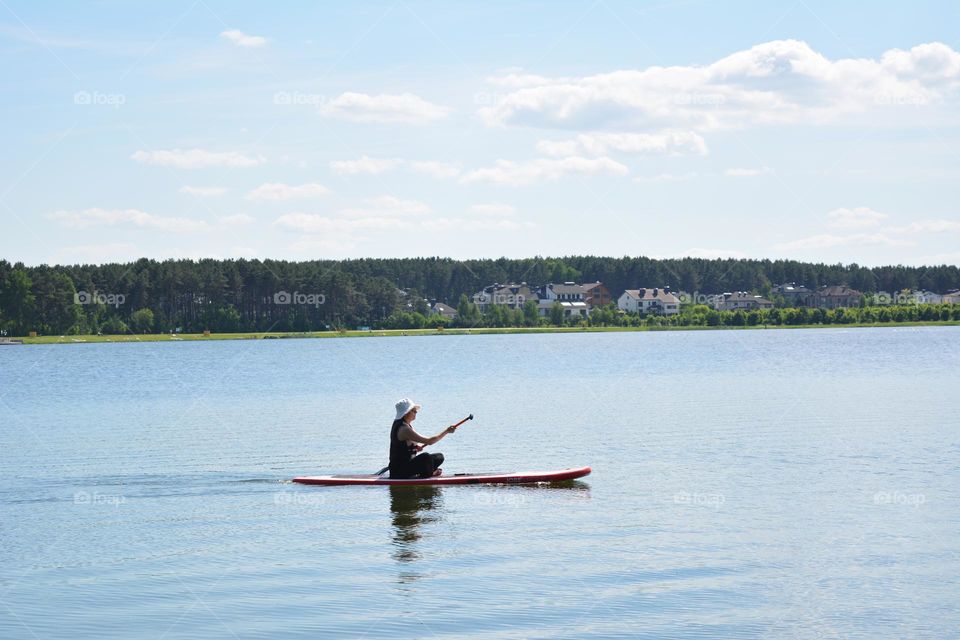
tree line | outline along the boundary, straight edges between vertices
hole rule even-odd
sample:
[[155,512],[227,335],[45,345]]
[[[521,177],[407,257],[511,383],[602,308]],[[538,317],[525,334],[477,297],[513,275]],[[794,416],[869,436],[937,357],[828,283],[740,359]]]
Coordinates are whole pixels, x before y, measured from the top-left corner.
[[[956,266],[911,267],[902,265],[875,267],[776,260],[682,258],[661,260],[644,257],[573,256],[557,258],[459,260],[430,258],[291,261],[271,260],[139,260],[126,264],[29,266],[0,259],[0,330],[9,336],[98,333],[284,331],[312,331],[362,326],[381,327],[418,322],[413,313],[426,319],[430,314],[424,298],[461,306],[462,300],[492,282],[603,282],[616,298],[624,289],[668,285],[680,291],[707,293],[742,290],[768,293],[773,284],[796,281],[810,288],[841,283],[866,293],[924,288],[939,292],[960,288],[960,269]],[[460,321],[469,326],[526,326],[534,321],[529,310],[494,309],[492,318],[481,317],[467,300]]]

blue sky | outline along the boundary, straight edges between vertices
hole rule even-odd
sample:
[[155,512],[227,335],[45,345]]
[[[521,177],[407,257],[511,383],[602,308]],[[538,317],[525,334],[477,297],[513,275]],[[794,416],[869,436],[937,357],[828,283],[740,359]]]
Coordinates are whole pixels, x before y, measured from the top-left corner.
[[785,258],[871,264],[960,263],[959,248],[960,5],[951,2],[879,3],[781,2],[481,2],[254,3],[201,1],[146,3],[1,2],[0,7],[0,86],[4,151],[0,158],[0,258],[34,264],[182,257],[315,258],[439,255],[458,258],[573,254]]

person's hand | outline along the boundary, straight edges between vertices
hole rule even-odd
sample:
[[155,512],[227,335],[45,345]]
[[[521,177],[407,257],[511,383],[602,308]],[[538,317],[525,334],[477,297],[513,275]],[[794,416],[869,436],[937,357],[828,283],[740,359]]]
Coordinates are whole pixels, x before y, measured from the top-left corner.
[[452,425],[446,429],[446,433],[447,433],[451,434],[455,432],[458,426]]

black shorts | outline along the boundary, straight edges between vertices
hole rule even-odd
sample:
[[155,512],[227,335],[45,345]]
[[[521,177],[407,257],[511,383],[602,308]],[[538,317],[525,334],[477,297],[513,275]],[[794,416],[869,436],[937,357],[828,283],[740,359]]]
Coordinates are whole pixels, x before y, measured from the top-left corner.
[[435,470],[441,466],[444,461],[444,457],[442,453],[422,453],[411,459],[409,463],[400,469],[390,468],[390,478],[397,479],[424,478],[431,477]]

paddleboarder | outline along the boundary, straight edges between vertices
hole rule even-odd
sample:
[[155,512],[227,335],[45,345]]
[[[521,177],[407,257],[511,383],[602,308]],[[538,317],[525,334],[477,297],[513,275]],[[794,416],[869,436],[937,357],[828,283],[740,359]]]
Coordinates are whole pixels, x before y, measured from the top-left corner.
[[442,475],[440,467],[445,459],[442,453],[419,453],[424,446],[435,444],[447,435],[456,431],[456,425],[449,426],[437,435],[430,437],[423,436],[413,429],[411,424],[416,417],[421,405],[414,403],[410,398],[403,398],[395,404],[396,416],[391,428],[390,437],[390,451],[389,464],[390,478],[425,478]]

